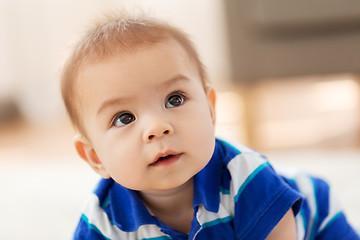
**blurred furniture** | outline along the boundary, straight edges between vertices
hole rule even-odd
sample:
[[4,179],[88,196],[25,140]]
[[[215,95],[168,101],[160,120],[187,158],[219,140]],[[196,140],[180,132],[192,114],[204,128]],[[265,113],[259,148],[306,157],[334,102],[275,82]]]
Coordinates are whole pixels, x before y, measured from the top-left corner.
[[273,149],[277,148],[313,146],[320,147],[360,147],[360,90],[359,86],[360,60],[360,0],[307,0],[303,1],[291,0],[224,0],[227,21],[232,74],[233,82],[238,88],[238,93],[243,97],[244,105],[245,127],[247,134],[247,142],[250,146],[260,149]]
[[252,83],[255,79],[284,77],[297,75],[347,73],[360,73],[360,0],[314,0],[310,1],[284,0],[224,0],[227,20],[233,76],[234,81],[240,83]]

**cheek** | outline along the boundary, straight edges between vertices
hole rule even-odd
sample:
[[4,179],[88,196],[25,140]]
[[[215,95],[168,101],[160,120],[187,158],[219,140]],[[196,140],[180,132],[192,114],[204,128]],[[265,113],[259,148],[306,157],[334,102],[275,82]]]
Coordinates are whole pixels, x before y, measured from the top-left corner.
[[141,177],[141,166],[138,166],[136,161],[133,160],[139,158],[138,151],[134,151],[134,149],[130,147],[126,147],[112,146],[107,153],[102,155],[104,159],[104,165],[107,171],[112,178],[117,182],[123,186],[127,187],[132,188],[137,181],[138,177]]
[[132,158],[131,156],[136,153],[132,147],[131,143],[121,141],[118,139],[108,138],[110,139],[103,138],[97,150],[98,155],[100,160],[111,175],[124,171],[124,169],[130,169],[131,165],[131,161],[128,160]]
[[201,103],[196,106],[189,107],[189,114],[190,116],[186,119],[190,122],[195,125],[199,127],[200,128],[195,128],[191,130],[196,131],[214,131],[214,123],[212,114],[209,103],[207,101],[203,100]]
[[207,102],[196,108],[192,108],[191,113],[184,120],[183,118],[182,130],[186,136],[183,136],[188,140],[186,140],[188,148],[195,148],[199,155],[206,156],[206,158],[212,155],[213,150],[215,142],[215,130],[212,117],[209,108],[209,104],[208,106]]

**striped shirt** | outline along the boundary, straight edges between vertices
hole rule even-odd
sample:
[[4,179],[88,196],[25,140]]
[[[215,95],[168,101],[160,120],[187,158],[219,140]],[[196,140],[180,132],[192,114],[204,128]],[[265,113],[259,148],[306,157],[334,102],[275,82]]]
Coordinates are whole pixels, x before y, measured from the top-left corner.
[[194,176],[194,193],[193,200],[194,216],[191,229],[189,234],[179,232],[167,226],[149,212],[136,191],[127,189],[110,179],[102,179],[89,199],[85,206],[74,235],[74,239],[120,239],[143,240],[192,239],[202,240],[241,239],[265,239],[289,209],[293,208],[296,218],[298,239],[360,239],[348,223],[337,203],[332,201],[332,195],[327,184],[323,180],[300,174],[290,177],[283,177],[276,173],[264,156],[252,150],[240,145],[235,147],[224,141],[217,139],[213,156],[207,166]]

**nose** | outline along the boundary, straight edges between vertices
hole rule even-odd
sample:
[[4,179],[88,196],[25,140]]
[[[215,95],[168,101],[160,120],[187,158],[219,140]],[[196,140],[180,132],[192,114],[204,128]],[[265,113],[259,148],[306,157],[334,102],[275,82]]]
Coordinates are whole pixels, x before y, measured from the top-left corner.
[[161,138],[168,135],[172,135],[174,130],[173,129],[172,125],[166,120],[158,116],[150,119],[148,119],[147,126],[145,129],[143,138],[146,143],[150,142],[158,138]]

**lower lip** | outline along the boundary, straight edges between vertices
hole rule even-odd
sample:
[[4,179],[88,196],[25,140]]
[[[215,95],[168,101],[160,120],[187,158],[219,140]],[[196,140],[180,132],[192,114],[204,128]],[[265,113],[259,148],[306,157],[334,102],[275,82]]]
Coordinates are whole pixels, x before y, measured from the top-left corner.
[[160,160],[160,161],[155,162],[151,164],[149,165],[153,167],[163,166],[167,166],[172,164],[178,160],[181,156],[183,154],[177,154],[179,155],[175,155],[165,159]]

